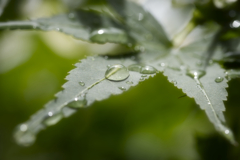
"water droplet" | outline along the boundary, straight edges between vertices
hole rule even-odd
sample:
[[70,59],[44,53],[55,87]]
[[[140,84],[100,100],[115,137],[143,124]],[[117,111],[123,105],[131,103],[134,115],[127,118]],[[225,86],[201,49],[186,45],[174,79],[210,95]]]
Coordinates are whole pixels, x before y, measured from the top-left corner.
[[170,82],[173,83],[175,85],[177,85],[177,81],[173,80]]
[[147,75],[141,75],[141,77],[147,77]]
[[112,42],[116,42],[127,43],[129,39],[127,34],[125,33],[126,32],[120,29],[114,28],[109,27],[111,28],[103,28],[96,30],[92,31],[90,35],[90,40],[94,41],[95,42],[101,43]]
[[107,65],[107,68],[110,68],[111,66],[112,65]]
[[78,83],[82,86],[85,86],[85,83],[82,81],[81,81]]
[[143,77],[141,77],[140,80],[141,81],[145,80],[145,78]]
[[66,106],[74,109],[77,109],[85,107],[87,103],[87,100],[84,98],[85,99],[75,98],[75,100],[67,104]]
[[133,64],[129,66],[128,65],[128,70],[138,72],[142,74],[155,74],[157,71],[158,70],[153,67],[149,65],[137,64]]
[[140,72],[142,67],[142,65],[137,64],[133,64],[129,66],[128,65],[128,70],[131,71]]
[[72,12],[68,14],[68,18],[74,20],[75,20],[76,16],[75,13]]
[[124,66],[120,64],[115,64],[117,65],[113,65],[109,68],[107,70],[105,73],[105,78],[112,81],[121,81],[127,79],[129,77],[129,73],[128,69]]
[[206,74],[206,72],[201,70],[188,70],[187,73],[187,75],[191,77],[191,78],[198,79],[202,77]]
[[126,83],[130,85],[134,84],[133,83],[132,81],[127,81]]
[[217,77],[215,80],[216,83],[219,83],[223,81],[225,79],[222,77]]
[[153,67],[148,65],[145,66],[144,65],[141,69],[140,73],[145,74],[155,74],[157,71],[158,70]]
[[33,144],[35,142],[36,138],[35,134],[33,132],[29,131],[28,126],[27,124],[22,124],[17,127],[15,132],[14,133],[14,138],[17,143],[18,144],[24,146],[29,146]]
[[142,21],[144,19],[144,15],[142,13],[138,13],[138,21]]
[[127,89],[124,87],[118,87],[120,90],[125,91]]
[[45,118],[42,123],[47,126],[50,126],[54,125],[60,121],[63,117],[62,113],[61,112],[54,114],[54,113],[50,111],[49,113],[48,111],[48,114]]

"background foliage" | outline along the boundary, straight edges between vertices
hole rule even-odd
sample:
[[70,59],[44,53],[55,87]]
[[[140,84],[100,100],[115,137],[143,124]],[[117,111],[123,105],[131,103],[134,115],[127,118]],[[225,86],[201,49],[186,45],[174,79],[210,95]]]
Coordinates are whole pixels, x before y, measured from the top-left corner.
[[[20,147],[13,141],[12,134],[16,125],[27,120],[30,116],[41,108],[48,100],[53,98],[54,93],[60,90],[67,72],[74,68],[73,64],[86,55],[98,54],[113,50],[115,46],[109,44],[102,46],[97,44],[92,45],[75,40],[71,37],[58,33],[51,32],[19,31],[0,31],[0,99],[1,103],[0,112],[0,156],[1,160],[63,159],[122,159],[141,160],[174,159],[178,160],[205,159],[240,159],[240,148],[232,145],[218,134],[208,120],[206,115],[195,103],[193,99],[187,97],[179,98],[183,93],[166,80],[168,79],[161,74],[144,82],[121,95],[113,96],[107,100],[94,103],[91,107],[81,110],[69,118],[63,120],[59,123],[40,133],[35,144],[27,148]],[[31,14],[30,18],[48,16],[66,11],[66,7],[59,1],[49,1],[45,0],[36,2],[11,0],[1,18],[1,21],[25,19]],[[228,100],[225,104],[227,112],[225,114],[228,124],[232,128],[238,142],[240,138],[239,128],[240,124],[239,115],[239,92],[240,82],[238,78],[229,83]]]

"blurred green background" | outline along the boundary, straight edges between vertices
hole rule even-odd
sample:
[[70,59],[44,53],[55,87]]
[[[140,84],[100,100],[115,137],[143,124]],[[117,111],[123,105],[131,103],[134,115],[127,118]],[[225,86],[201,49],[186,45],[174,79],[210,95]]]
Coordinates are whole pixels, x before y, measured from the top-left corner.
[[[240,148],[232,145],[217,133],[205,114],[195,103],[193,99],[188,97],[178,98],[185,94],[168,81],[161,73],[143,82],[121,95],[113,96],[106,100],[94,103],[91,107],[80,110],[72,116],[64,119],[54,126],[48,128],[39,134],[35,143],[29,147],[21,147],[14,142],[12,134],[17,125],[27,120],[33,114],[42,108],[44,104],[53,98],[55,93],[61,90],[61,85],[65,83],[64,79],[68,72],[75,67],[72,65],[87,55],[102,54],[115,51],[116,45],[108,44],[104,45],[90,44],[76,40],[63,34],[54,32],[20,31],[0,31],[0,160],[71,160],[75,159],[92,160],[194,160],[202,159],[233,160],[240,160]],[[60,1],[54,0],[50,1],[44,0],[12,0],[1,17],[1,21],[14,20],[24,20],[28,18],[34,18],[54,15],[68,10]],[[226,103],[226,114],[227,124],[235,133],[237,141],[240,142],[240,120],[239,116],[240,110],[240,89],[240,80],[236,79],[230,82],[228,101]]]

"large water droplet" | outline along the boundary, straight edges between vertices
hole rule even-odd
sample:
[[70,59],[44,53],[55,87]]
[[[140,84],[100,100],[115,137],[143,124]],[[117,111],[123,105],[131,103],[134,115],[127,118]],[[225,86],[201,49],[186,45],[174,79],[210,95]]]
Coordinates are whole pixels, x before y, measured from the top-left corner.
[[112,81],[121,81],[127,79],[129,77],[129,73],[128,69],[124,66],[120,64],[115,64],[117,65],[113,65],[109,68],[107,70],[105,73],[105,78]]
[[94,30],[90,35],[90,39],[93,41],[101,43],[110,42],[108,41],[115,42],[119,42],[124,43],[128,42],[128,37],[126,33],[122,30],[115,28],[101,28],[103,29]]
[[85,107],[87,103],[87,101],[88,100],[84,99],[75,98],[75,100],[67,104],[66,106],[72,108],[77,109]]
[[222,77],[217,77],[215,80],[216,83],[219,83],[223,81],[225,79]]
[[45,118],[42,123],[47,126],[51,126],[56,124],[57,123],[63,118],[63,114],[60,112],[55,114],[52,112],[48,112],[48,114]]
[[81,81],[78,83],[82,86],[85,86],[85,83],[82,81]]
[[16,129],[16,130],[14,134],[14,138],[17,143],[18,144],[24,146],[29,146],[33,144],[35,142],[36,138],[35,134],[33,132],[29,131],[28,126],[27,124],[23,124],[19,125]]
[[141,69],[140,73],[145,74],[155,74],[157,71],[158,70],[153,67],[148,65],[145,66],[144,65]]
[[124,87],[118,87],[120,90],[125,91],[127,89]]
[[191,77],[191,78],[198,79],[202,77],[206,74],[206,72],[201,70],[188,70],[187,73],[187,75]]

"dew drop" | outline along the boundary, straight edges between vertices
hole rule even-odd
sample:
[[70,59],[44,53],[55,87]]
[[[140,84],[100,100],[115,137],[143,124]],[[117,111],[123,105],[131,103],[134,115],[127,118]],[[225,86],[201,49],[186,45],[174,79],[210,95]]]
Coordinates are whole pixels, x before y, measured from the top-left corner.
[[191,77],[191,78],[198,79],[202,77],[206,74],[206,72],[201,70],[188,70],[187,73],[187,75]]
[[42,123],[47,126],[51,126],[56,124],[57,123],[63,118],[63,114],[61,112],[54,114],[54,113],[50,111],[49,113],[48,111],[48,114],[45,118]]
[[225,79],[222,77],[217,77],[215,80],[216,83],[219,83],[223,81]]
[[131,81],[126,81],[127,84],[132,85],[134,83]]
[[35,142],[36,138],[35,134],[33,132],[29,131],[28,126],[27,124],[21,124],[15,129],[17,130],[13,133],[15,134],[13,135],[16,142],[18,144],[22,146],[26,146],[26,147],[31,145]]
[[124,87],[118,87],[120,90],[125,91],[127,89]]
[[120,64],[115,64],[117,65],[111,65],[113,66],[109,67],[105,73],[105,78],[112,81],[121,81],[127,79],[129,77],[129,73],[128,69],[124,66]]
[[142,67],[142,65],[137,64],[133,64],[129,66],[128,65],[128,70],[131,71],[140,72]]
[[84,99],[75,98],[75,100],[67,104],[66,106],[70,108],[77,109],[85,107],[87,103],[87,101],[84,97]]
[[175,85],[177,85],[177,81],[173,80],[170,82],[173,83]]
[[148,65],[145,66],[144,65],[141,69],[140,73],[145,74],[155,74],[157,71],[158,70],[153,67]]
[[81,81],[78,83],[82,86],[85,86],[85,83],[82,81]]

